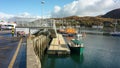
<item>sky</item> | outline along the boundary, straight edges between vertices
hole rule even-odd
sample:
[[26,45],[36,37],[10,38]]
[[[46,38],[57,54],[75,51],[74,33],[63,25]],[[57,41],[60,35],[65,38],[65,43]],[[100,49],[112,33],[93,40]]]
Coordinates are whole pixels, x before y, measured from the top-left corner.
[[[77,16],[93,16],[102,15],[109,11],[113,10],[114,9],[120,8],[120,0],[0,0],[0,18],[10,18],[16,16],[24,16],[28,17],[26,16],[37,17],[64,17],[76,15]],[[44,1],[44,4],[41,4],[41,1]]]

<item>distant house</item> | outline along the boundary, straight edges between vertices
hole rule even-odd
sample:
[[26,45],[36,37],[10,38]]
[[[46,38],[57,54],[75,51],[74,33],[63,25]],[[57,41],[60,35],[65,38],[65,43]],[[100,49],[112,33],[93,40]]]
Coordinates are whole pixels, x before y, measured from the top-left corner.
[[92,28],[96,28],[103,29],[103,26],[99,25],[101,26],[95,25],[93,25]]
[[112,23],[108,21],[104,21],[104,23],[103,21],[104,27],[109,27]]

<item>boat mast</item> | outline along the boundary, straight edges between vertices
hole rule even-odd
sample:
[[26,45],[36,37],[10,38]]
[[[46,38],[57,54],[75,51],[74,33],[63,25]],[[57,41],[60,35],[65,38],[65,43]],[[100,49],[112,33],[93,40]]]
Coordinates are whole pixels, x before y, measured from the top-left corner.
[[115,33],[116,31],[117,19],[116,22],[113,24],[115,24],[114,31]]
[[57,31],[56,27],[55,20],[53,20],[53,28],[55,31],[56,36],[57,35]]

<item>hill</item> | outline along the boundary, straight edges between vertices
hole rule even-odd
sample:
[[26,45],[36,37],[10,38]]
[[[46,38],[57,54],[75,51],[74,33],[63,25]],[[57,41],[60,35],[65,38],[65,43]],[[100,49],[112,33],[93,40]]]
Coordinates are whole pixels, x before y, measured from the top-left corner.
[[119,9],[115,9],[111,11],[110,11],[101,17],[108,18],[120,19],[120,7]]

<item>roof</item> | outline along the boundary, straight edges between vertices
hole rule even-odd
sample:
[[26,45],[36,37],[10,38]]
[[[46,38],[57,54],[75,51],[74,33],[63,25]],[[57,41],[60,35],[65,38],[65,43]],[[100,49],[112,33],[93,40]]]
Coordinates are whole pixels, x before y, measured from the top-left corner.
[[75,39],[76,40],[70,40],[75,44],[79,44],[77,45],[84,43],[82,41]]

